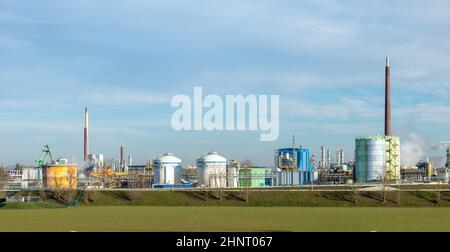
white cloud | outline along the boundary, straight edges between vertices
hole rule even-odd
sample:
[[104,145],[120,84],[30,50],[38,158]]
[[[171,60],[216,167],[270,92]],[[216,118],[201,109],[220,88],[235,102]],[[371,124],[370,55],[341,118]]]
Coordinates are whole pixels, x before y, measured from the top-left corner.
[[338,98],[339,99],[322,102],[304,101],[299,99],[287,98],[281,99],[281,106],[288,116],[292,116],[306,118],[317,121],[324,121],[331,120],[344,122],[348,119],[369,119],[376,120],[377,117],[381,118],[382,114],[383,103],[379,104],[373,104],[368,101],[351,97]]
[[141,91],[129,89],[106,89],[102,91],[97,91],[85,93],[81,95],[82,100],[91,104],[114,105],[121,105],[119,104],[135,106],[143,104],[170,104],[171,97],[166,94],[161,94],[150,92]]
[[0,129],[3,133],[8,132],[16,132],[33,131],[37,130],[42,131],[50,131],[54,133],[58,132],[59,133],[74,133],[80,131],[80,127],[77,127],[77,125],[71,122],[48,121],[44,122],[32,121],[10,121],[6,122],[0,122]]
[[446,105],[438,102],[430,102],[428,103],[421,103],[410,105],[404,105],[401,107],[393,110],[393,115],[402,121],[411,120],[415,122],[422,123],[428,126],[439,125],[450,123],[450,105]]

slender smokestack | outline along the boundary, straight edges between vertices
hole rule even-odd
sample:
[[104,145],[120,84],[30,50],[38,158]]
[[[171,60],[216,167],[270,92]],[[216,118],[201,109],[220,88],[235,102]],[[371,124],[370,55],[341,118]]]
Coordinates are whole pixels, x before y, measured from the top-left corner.
[[88,129],[88,108],[85,108],[85,119],[84,136],[84,161],[86,161],[88,160],[89,146]]
[[391,124],[391,115],[390,86],[390,71],[389,58],[386,58],[385,80],[385,134],[386,136],[390,136],[392,135]]
[[120,149],[120,166],[123,170],[124,168],[124,149],[123,144]]

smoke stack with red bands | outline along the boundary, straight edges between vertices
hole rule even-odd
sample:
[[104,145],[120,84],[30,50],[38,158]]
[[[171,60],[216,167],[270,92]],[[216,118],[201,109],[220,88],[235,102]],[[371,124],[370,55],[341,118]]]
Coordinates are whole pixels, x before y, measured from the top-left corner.
[[386,58],[385,80],[385,134],[386,136],[390,136],[392,135],[391,124],[391,115],[390,86],[390,71],[389,58]]

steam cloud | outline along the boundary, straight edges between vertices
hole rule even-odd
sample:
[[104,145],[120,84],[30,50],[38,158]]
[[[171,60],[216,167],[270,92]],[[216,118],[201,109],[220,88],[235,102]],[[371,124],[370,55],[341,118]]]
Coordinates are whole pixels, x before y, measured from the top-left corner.
[[440,143],[434,144],[431,146],[431,149],[435,150],[439,150],[446,149],[448,147],[450,147],[450,141],[441,141]]
[[401,165],[411,166],[415,166],[419,161],[423,159],[425,155],[426,143],[425,139],[415,133],[410,133],[406,139],[401,142],[401,146],[400,150],[401,154]]

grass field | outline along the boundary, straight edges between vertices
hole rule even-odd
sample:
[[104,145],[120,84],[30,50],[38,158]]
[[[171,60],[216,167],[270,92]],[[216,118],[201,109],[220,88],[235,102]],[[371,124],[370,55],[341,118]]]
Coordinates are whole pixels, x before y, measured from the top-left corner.
[[189,207],[122,206],[98,206],[94,207],[86,207],[51,209],[4,209],[0,211],[0,231],[450,231],[450,208],[383,208],[377,207],[373,208],[325,207],[316,208],[304,207]]

